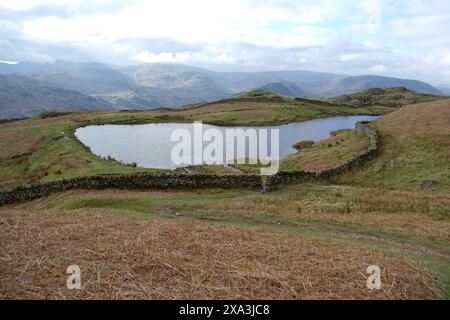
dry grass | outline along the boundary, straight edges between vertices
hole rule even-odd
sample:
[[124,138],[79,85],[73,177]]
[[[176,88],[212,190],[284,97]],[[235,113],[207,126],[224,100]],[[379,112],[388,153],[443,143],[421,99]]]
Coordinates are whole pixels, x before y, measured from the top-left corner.
[[195,115],[211,113],[215,113],[235,111],[243,111],[256,110],[262,107],[264,107],[265,103],[251,102],[236,102],[232,103],[226,102],[228,103],[216,103],[203,106],[200,108],[193,108],[177,111],[178,114],[183,115]]
[[337,166],[349,160],[359,153],[367,149],[369,145],[369,142],[367,138],[358,135],[352,130],[341,130],[334,133],[327,139],[318,142],[310,148],[305,149],[293,154],[287,156],[281,160],[280,166],[283,171],[301,170],[310,171],[317,171]]
[[293,218],[311,221],[328,222],[370,228],[377,230],[421,237],[428,239],[450,242],[450,193],[439,193],[431,194],[415,192],[392,191],[373,188],[364,188],[344,186],[320,186],[306,185],[292,186],[285,190],[264,195],[256,194],[244,196],[234,199],[213,200],[196,205],[194,210],[221,212],[229,215],[264,216],[270,216],[282,218]]
[[[352,247],[336,243],[308,239],[297,235],[206,224],[196,224],[185,222],[167,222],[139,219],[94,209],[85,209],[70,212],[56,213],[30,211],[25,213],[12,210],[2,212],[0,219],[0,297],[4,299],[30,298],[37,299],[70,299],[74,298],[127,299],[233,298],[260,299],[402,299],[435,297],[436,292],[423,270],[402,259],[387,256],[375,250]],[[381,265],[383,286],[381,291],[371,292],[366,287],[366,267],[372,264]],[[66,290],[66,267],[74,262],[81,267],[83,288],[79,291]]]
[[[264,215],[272,215],[274,219],[291,218],[298,218],[305,221],[324,223],[334,223],[348,226],[357,227],[369,228],[375,231],[379,231],[395,233],[402,235],[418,236],[427,239],[448,242],[450,241],[450,226],[449,222],[435,221],[418,214],[410,213],[399,213],[385,214],[377,212],[371,213],[356,212],[342,213],[339,204],[325,203],[315,211],[305,207],[302,212],[301,204],[295,207],[295,203],[287,206],[281,209],[272,204],[250,202],[244,199],[240,199],[233,202],[222,201],[199,206],[197,210],[211,210],[232,215],[244,215],[250,217]],[[319,226],[318,231],[324,231]],[[345,202],[342,207],[346,206]]]
[[[37,147],[42,138],[42,135],[32,135],[25,131],[21,131],[10,128],[9,130],[0,130],[0,161],[13,161],[18,159],[22,156],[27,154],[31,154]],[[16,142],[20,141],[20,143]]]
[[408,106],[381,118],[378,122],[383,133],[388,134],[394,134],[401,139],[421,134],[449,135],[450,111],[450,99],[444,99],[446,100],[417,104]]

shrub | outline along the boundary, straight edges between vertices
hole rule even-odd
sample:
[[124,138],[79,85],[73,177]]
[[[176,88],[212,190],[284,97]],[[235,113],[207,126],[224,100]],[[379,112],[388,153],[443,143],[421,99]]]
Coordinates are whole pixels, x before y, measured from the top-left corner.
[[293,145],[294,148],[298,150],[312,148],[315,143],[316,142],[309,140],[305,140],[307,141],[302,141],[297,143]]

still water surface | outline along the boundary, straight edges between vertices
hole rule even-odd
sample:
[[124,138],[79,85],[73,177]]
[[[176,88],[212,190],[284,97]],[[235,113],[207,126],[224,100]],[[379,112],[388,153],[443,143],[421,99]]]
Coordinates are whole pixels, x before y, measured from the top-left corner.
[[[85,145],[89,147],[94,154],[103,157],[111,156],[115,159],[124,163],[136,162],[139,167],[150,168],[173,169],[178,166],[172,163],[171,155],[172,149],[179,142],[171,142],[171,136],[173,131],[180,128],[189,130],[193,138],[193,124],[167,123],[157,123],[155,124],[125,125],[97,125],[78,128],[75,133],[76,137]],[[220,130],[224,135],[227,128],[232,129],[240,128],[245,130],[250,128],[255,129],[279,129],[279,150],[280,158],[297,151],[291,146],[299,141],[308,140],[316,141],[328,138],[331,131],[355,127],[357,121],[372,121],[378,117],[372,116],[336,116],[325,118],[274,126],[248,127],[222,127],[203,124],[203,132],[211,128]],[[210,142],[204,142],[205,147]]]

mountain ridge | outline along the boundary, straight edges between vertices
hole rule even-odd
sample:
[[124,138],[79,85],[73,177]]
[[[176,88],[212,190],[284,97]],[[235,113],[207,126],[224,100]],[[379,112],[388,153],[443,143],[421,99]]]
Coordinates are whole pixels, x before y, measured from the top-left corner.
[[288,96],[295,97],[307,97],[309,94],[294,83],[284,81],[282,82],[278,82],[270,83],[266,85],[259,88],[258,89],[265,91],[276,93]]
[[58,109],[67,110],[90,109],[88,110],[111,109],[112,105],[100,99],[71,90],[46,86],[35,80],[22,75],[0,75],[0,119],[31,117],[42,112]]
[[[418,92],[437,95],[443,93],[429,84],[421,81],[369,75],[365,76],[349,76],[330,73],[300,70],[251,72],[221,72],[190,66],[158,63],[123,66],[89,62],[71,62],[59,60],[53,63],[41,64],[34,63],[0,64],[0,75],[21,75],[36,81],[32,87],[38,86],[75,91],[79,94],[79,99],[83,95],[92,97],[94,102],[111,110],[124,109],[150,109],[164,107],[180,107],[187,104],[204,103],[233,97],[247,91],[260,88],[285,95],[314,98],[328,98],[357,92],[376,87],[405,87]],[[40,99],[42,105],[38,106],[38,100],[31,103],[45,110],[53,106],[52,102],[47,103]],[[23,112],[28,105],[18,105],[16,100],[15,106],[22,110],[15,116],[29,115],[33,112]],[[0,85],[0,95],[5,89]]]
[[[323,95],[324,98],[359,91],[373,87],[383,87],[403,86],[419,92],[436,94],[441,93],[438,89],[423,81],[373,75],[362,75],[354,76],[302,70],[248,72],[219,72],[197,67],[183,65],[179,64],[153,63],[124,66],[113,65],[91,62],[70,62],[58,60],[52,64],[20,63],[13,65],[0,63],[0,74],[20,74],[29,76],[45,82],[47,75],[63,74],[62,76],[76,72],[81,76],[89,76],[93,74],[99,77],[103,72],[110,82],[114,78],[118,78],[123,82],[121,90],[139,87],[154,87],[168,89],[191,87],[197,85],[219,88],[229,94],[238,93],[261,87],[271,83],[288,82],[295,84],[303,90],[314,96]],[[47,85],[61,85],[57,78],[52,80]],[[82,93],[106,93],[95,89],[99,92],[87,92],[79,89]],[[407,85],[400,85],[403,81]],[[75,90],[77,88],[65,88]]]

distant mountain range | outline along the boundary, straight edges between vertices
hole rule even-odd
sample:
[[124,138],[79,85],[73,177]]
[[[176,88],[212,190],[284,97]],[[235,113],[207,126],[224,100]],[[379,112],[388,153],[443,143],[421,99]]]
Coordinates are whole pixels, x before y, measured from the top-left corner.
[[436,88],[440,91],[445,95],[450,96],[450,87],[438,87]]
[[148,64],[129,66],[120,66],[96,63],[58,61],[50,64],[22,63],[13,65],[0,63],[0,118],[21,117],[28,116],[51,109],[106,109],[110,110],[127,109],[149,109],[163,107],[178,107],[186,104],[212,101],[232,97],[249,90],[260,89],[290,96],[326,98],[353,93],[372,88],[397,87],[404,87],[418,92],[438,95],[443,93],[425,82],[377,76],[349,76],[307,71],[273,71],[249,73],[245,72],[216,72],[196,67],[168,64]]
[[103,100],[71,90],[46,86],[35,80],[24,76],[16,75],[0,75],[0,119],[5,119],[29,117],[53,109],[61,109],[72,110],[85,109],[89,110],[96,109],[111,109],[114,107]]
[[276,93],[287,96],[298,97],[306,97],[310,95],[302,89],[297,85],[294,83],[283,81],[280,82],[270,83],[259,88],[259,89],[264,91]]

